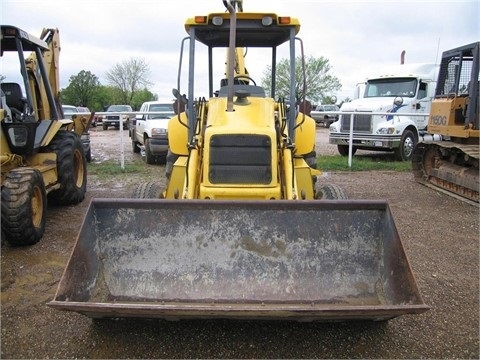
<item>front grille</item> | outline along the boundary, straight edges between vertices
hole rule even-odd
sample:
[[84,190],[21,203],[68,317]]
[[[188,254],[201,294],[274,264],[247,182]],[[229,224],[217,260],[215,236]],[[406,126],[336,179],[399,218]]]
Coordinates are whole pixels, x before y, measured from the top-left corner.
[[119,116],[117,115],[107,115],[107,120],[119,120]]
[[210,157],[209,162],[210,166],[208,176],[210,183],[217,184],[269,184],[272,179],[271,142],[270,137],[263,135],[241,134],[235,134],[231,135],[215,135],[210,138]]
[[[353,129],[356,132],[364,132],[371,133],[371,126],[372,116],[368,113],[363,114],[354,114]],[[341,115],[341,131],[350,131],[350,114],[346,115]]]

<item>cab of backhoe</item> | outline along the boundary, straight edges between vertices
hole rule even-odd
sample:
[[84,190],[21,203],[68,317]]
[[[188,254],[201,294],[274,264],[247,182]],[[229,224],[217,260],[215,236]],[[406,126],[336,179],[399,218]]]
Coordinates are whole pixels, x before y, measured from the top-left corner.
[[[186,111],[170,121],[169,130],[169,143],[172,152],[180,156],[176,162],[166,192],[166,198],[215,199],[314,199],[313,176],[317,173],[307,165],[303,156],[313,151],[315,144],[315,123],[312,119],[297,111],[293,105],[291,109],[285,104],[295,104],[298,91],[295,76],[296,44],[300,24],[296,18],[278,16],[273,13],[244,13],[229,9],[229,13],[217,13],[189,18],[185,25],[188,37],[183,40],[182,47],[189,43],[188,84]],[[243,49],[249,53],[259,49],[270,56],[270,82],[271,86],[267,91],[250,76],[245,67]],[[276,66],[279,49],[288,54],[290,61],[289,91],[286,98],[276,96]],[[208,59],[208,100],[195,94],[199,59],[205,45]],[[218,48],[227,52],[226,69],[223,78],[219,80],[215,54]],[[181,94],[182,62],[180,62],[177,90]]]
[[[58,119],[58,113],[54,105],[54,96],[50,86],[48,73],[42,55],[50,50],[46,42],[14,26],[1,25],[1,53],[2,57],[6,52],[17,53],[23,83],[11,82],[1,82],[2,98],[2,117],[1,121],[2,133],[2,154],[11,153],[22,155],[30,155],[36,153],[47,135],[52,124],[39,122],[44,119],[39,109],[49,109],[49,119]],[[31,52],[30,58],[25,58],[24,52]]]

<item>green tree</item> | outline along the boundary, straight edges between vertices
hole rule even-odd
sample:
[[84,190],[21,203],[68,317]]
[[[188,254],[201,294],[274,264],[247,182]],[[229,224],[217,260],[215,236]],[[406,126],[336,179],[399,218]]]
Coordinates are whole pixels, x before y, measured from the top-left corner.
[[[328,96],[332,93],[341,89],[341,84],[338,78],[333,75],[329,74],[331,67],[328,59],[323,57],[315,58],[312,56],[305,57],[305,75],[306,91],[303,95],[304,90],[303,86],[304,82],[302,67],[301,57],[297,56],[295,63],[295,76],[296,80],[295,97],[298,100],[306,99],[311,101],[317,103]],[[289,59],[282,59],[277,63],[276,84],[276,96],[287,97],[289,93],[290,65]],[[267,66],[261,81],[262,85],[266,90],[271,88],[271,66]]]
[[142,104],[147,101],[153,101],[158,100],[158,96],[154,94],[149,90],[145,87],[144,89],[137,91],[134,96],[132,100],[131,105],[135,110],[139,110]]
[[147,87],[152,84],[148,79],[150,72],[149,65],[142,59],[136,58],[132,58],[121,63],[114,65],[112,69],[105,74],[106,79],[109,84],[119,89],[120,93],[120,103],[125,104],[132,104],[132,101],[136,93],[141,90],[142,87]]
[[69,84],[66,88],[61,90],[61,97],[62,103],[69,104],[76,106],[86,106],[90,108],[93,107],[94,98],[100,84],[97,76],[89,71],[82,70],[76,75],[72,75],[69,80]]

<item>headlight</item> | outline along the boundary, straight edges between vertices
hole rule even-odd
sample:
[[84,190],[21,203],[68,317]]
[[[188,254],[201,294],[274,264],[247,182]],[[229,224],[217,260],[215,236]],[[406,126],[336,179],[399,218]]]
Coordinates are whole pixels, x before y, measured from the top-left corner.
[[388,135],[393,134],[395,130],[396,129],[392,127],[389,127],[385,128],[381,128],[376,131],[378,133],[376,134]]
[[163,128],[153,128],[152,131],[152,136],[164,135],[167,134],[167,129]]
[[330,132],[337,132],[336,126],[332,124],[331,126],[330,124],[329,131]]

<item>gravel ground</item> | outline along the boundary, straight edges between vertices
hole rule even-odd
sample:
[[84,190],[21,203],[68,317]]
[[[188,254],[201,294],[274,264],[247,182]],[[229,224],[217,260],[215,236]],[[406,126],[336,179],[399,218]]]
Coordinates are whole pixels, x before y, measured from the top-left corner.
[[[424,314],[402,316],[383,323],[356,322],[340,323],[302,323],[278,321],[253,321],[199,320],[172,322],[160,320],[144,320],[94,321],[79,314],[54,310],[45,305],[53,296],[80,227],[83,216],[91,197],[129,197],[135,183],[150,178],[164,177],[164,166],[145,166],[145,174],[103,180],[89,174],[87,200],[75,207],[49,207],[46,233],[42,241],[32,247],[14,248],[2,243],[1,253],[1,358],[406,358],[479,358],[479,212],[477,208],[413,182],[413,174],[382,171],[355,173],[326,173],[319,179],[320,183],[333,183],[343,187],[352,199],[387,199],[424,300],[432,308]],[[118,159],[119,132],[114,130],[103,131],[97,128],[92,130],[92,155],[95,161],[103,161],[109,158]],[[318,128],[318,155],[335,153],[335,149],[326,143],[326,129]],[[128,136],[124,136],[125,161],[141,161],[139,154],[132,155]]]

